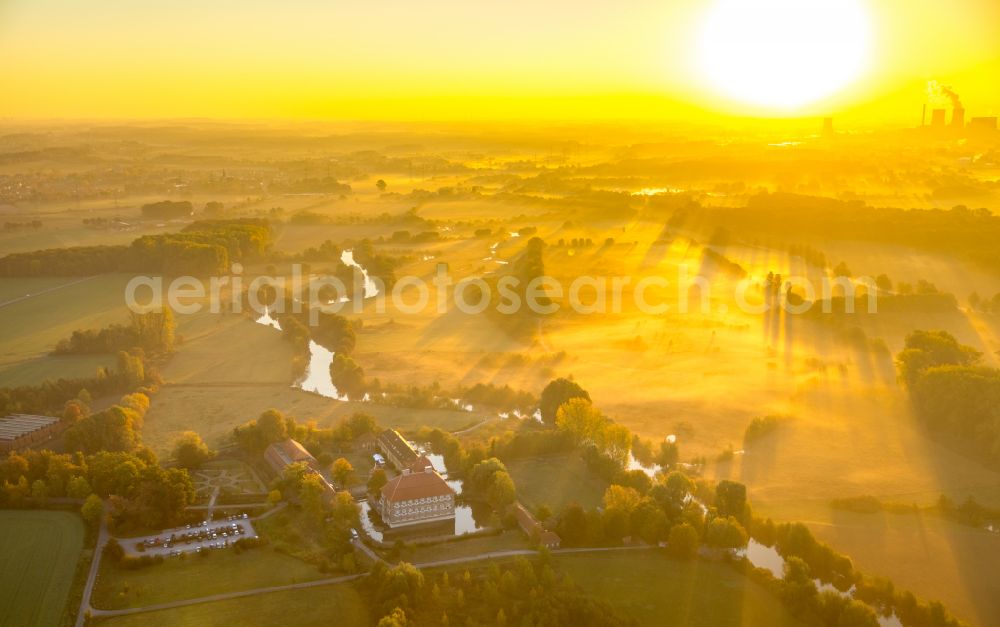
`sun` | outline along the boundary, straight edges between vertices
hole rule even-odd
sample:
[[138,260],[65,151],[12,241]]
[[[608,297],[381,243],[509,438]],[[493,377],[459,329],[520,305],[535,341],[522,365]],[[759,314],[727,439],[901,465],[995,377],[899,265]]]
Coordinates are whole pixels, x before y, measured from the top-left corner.
[[798,108],[834,95],[862,76],[871,62],[872,30],[869,14],[861,0],[718,0],[707,15],[698,44],[699,73],[717,90],[727,97],[746,103],[763,107],[786,110]]

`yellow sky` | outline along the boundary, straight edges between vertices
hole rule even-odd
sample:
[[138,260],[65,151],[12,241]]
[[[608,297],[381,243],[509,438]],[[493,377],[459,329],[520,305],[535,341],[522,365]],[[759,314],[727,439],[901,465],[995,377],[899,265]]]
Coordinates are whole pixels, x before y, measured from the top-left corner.
[[871,18],[873,41],[864,76],[833,96],[792,111],[773,112],[736,103],[714,91],[700,71],[696,52],[706,13],[716,0],[636,0],[616,3],[575,0],[480,2],[465,0],[287,0],[283,2],[205,0],[0,0],[0,117],[226,117],[446,119],[507,118],[671,118],[718,112],[794,115],[852,112],[862,117],[908,120],[920,109],[923,85],[932,77],[956,86],[972,114],[996,114],[1000,105],[1000,3],[995,0],[861,0]]

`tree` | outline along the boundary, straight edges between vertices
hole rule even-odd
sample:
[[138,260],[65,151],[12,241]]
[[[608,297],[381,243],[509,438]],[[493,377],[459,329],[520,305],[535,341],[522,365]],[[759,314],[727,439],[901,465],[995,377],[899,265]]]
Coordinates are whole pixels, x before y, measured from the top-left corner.
[[141,417],[144,417],[148,410],[150,403],[149,397],[145,393],[137,392],[125,395],[119,400],[119,405],[132,410]]
[[665,469],[673,467],[679,459],[679,454],[678,445],[674,442],[665,440],[660,443],[660,449],[655,462]]
[[338,458],[333,464],[331,474],[335,482],[342,487],[347,487],[354,482],[354,469],[350,462],[344,458]]
[[817,587],[810,573],[808,565],[800,558],[792,556],[785,559],[784,570],[784,576],[782,582],[782,596],[794,613],[802,615],[815,605],[817,597]]
[[387,184],[383,179],[379,179],[376,183],[376,187],[380,192],[384,192],[387,188]]
[[621,466],[624,466],[628,459],[632,443],[632,435],[630,431],[622,425],[608,421],[597,432],[596,443],[601,452]]
[[605,507],[603,517],[605,535],[610,539],[617,542],[629,534],[630,528],[630,520],[633,512],[639,504],[641,497],[637,491],[632,488],[611,484],[604,494],[604,503]]
[[363,397],[365,390],[365,382],[363,369],[350,357],[342,353],[335,353],[330,366],[330,373],[331,381],[339,393],[355,400],[359,400]]
[[560,514],[556,529],[564,544],[569,547],[575,547],[587,545],[591,538],[587,513],[580,504],[574,502],[566,506]]
[[476,464],[468,473],[466,484],[471,493],[483,495],[494,509],[500,509],[514,502],[516,498],[516,487],[504,464],[499,459],[492,457]]
[[321,522],[326,517],[326,489],[322,479],[317,473],[308,473],[302,478],[299,488],[299,498],[303,509],[308,517],[315,523]]
[[96,529],[99,526],[101,517],[103,513],[103,501],[95,494],[90,494],[86,499],[84,503],[81,507],[81,516],[87,524]]
[[732,516],[741,522],[745,519],[747,508],[746,486],[740,483],[727,480],[721,480],[716,487],[716,496],[715,503],[719,516]]
[[380,562],[373,570],[371,576],[376,589],[376,599],[384,606],[399,608],[409,606],[410,602],[419,599],[425,585],[424,573],[411,564],[406,562],[401,562],[388,568]]
[[748,541],[748,534],[736,519],[730,516],[725,518],[721,517],[716,517],[710,522],[706,531],[706,536],[705,540],[707,545],[719,548],[730,549],[735,549],[745,547]]
[[381,468],[377,468],[372,474],[368,482],[367,487],[370,494],[379,494],[387,482],[388,480],[385,471]]
[[635,489],[618,485],[611,485],[606,490],[603,497],[603,502],[606,510],[615,510],[617,509],[629,514],[637,507],[642,497]]
[[145,380],[145,372],[142,358],[125,351],[119,351],[117,358],[118,371],[124,379],[127,388],[133,389],[141,385]]
[[551,382],[544,388],[540,398],[539,407],[541,415],[543,421],[549,424],[554,424],[556,420],[556,415],[558,408],[571,399],[576,398],[582,398],[589,402],[591,401],[590,394],[574,381],[564,378],[558,378]]
[[141,524],[149,527],[160,528],[172,526],[180,522],[184,511],[194,500],[195,493],[194,486],[186,469],[171,468],[165,469],[159,466],[153,465],[145,468],[142,472],[136,495],[132,503],[132,512]]
[[887,275],[883,273],[878,275],[875,280],[876,287],[881,291],[886,292],[891,292],[893,288],[893,284],[891,280]]
[[256,424],[262,440],[266,443],[265,446],[269,444],[286,440],[289,436],[284,415],[279,410],[271,409],[266,411],[257,419]]
[[124,549],[116,538],[111,537],[107,541],[102,551],[102,556],[114,563],[120,562],[125,555]]
[[92,494],[92,489],[86,478],[82,476],[78,476],[70,479],[67,484],[66,489],[66,493],[68,497],[78,499],[85,499]]
[[49,496],[48,487],[43,479],[36,479],[31,485],[31,498],[43,500]]
[[132,409],[116,405],[103,411],[84,418],[67,428],[64,436],[67,450],[88,453],[103,451],[133,451],[139,446],[142,417]]
[[681,523],[671,528],[668,538],[668,550],[674,557],[682,559],[693,559],[697,554],[699,543],[698,532],[694,527],[687,523]]
[[329,508],[331,517],[340,528],[345,530],[351,528],[358,527],[360,523],[359,509],[351,493],[347,491],[339,491],[335,495],[331,502]]
[[979,361],[981,354],[971,347],[960,344],[955,337],[945,331],[933,331],[915,330],[906,337],[904,350],[897,355],[897,363],[901,377],[908,385],[912,385],[923,371],[929,368],[944,365],[957,365],[964,366],[971,365]]
[[62,419],[65,422],[69,424],[74,424],[86,416],[89,412],[86,405],[81,401],[77,399],[71,399],[65,403]]
[[576,397],[568,400],[557,408],[555,422],[558,428],[570,434],[576,443],[596,444],[608,420],[587,399]]
[[196,469],[206,462],[210,460],[215,456],[215,452],[211,451],[198,434],[192,431],[184,431],[176,441],[174,446],[173,457],[181,467],[189,469]]
[[496,510],[500,510],[513,503],[516,499],[516,487],[509,473],[505,471],[501,471],[494,474],[490,485],[487,492],[487,499],[492,507]]
[[401,608],[397,607],[390,614],[382,617],[377,624],[377,627],[406,627],[408,624],[405,613]]

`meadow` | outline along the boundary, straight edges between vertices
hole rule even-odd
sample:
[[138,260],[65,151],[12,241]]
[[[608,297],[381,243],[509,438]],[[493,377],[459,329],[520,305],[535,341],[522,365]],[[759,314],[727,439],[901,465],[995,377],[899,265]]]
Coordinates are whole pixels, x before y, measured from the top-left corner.
[[[368,377],[399,385],[440,385],[445,389],[490,382],[538,394],[553,377],[572,376],[608,416],[654,443],[674,434],[683,461],[705,461],[704,476],[745,482],[757,513],[780,520],[803,520],[836,549],[848,553],[868,573],[888,576],[922,596],[941,599],[970,622],[995,615],[996,537],[938,519],[895,515],[882,519],[844,517],[828,508],[829,499],[865,494],[927,506],[944,493],[959,501],[970,495],[987,505],[1000,506],[1000,474],[935,441],[918,425],[896,380],[893,356],[916,328],[946,329],[983,352],[986,363],[998,363],[1000,316],[971,311],[965,302],[972,290],[987,298],[1000,290],[1000,279],[965,259],[900,246],[822,238],[715,237],[713,224],[667,222],[693,205],[743,207],[761,190],[838,195],[903,206],[948,207],[968,199],[938,200],[929,170],[949,171],[957,155],[930,151],[918,160],[898,159],[898,143],[856,137],[840,146],[772,147],[755,135],[725,135],[725,143],[681,141],[674,128],[587,128],[587,145],[578,143],[580,128],[514,133],[452,128],[432,133],[398,127],[377,135],[356,129],[262,144],[225,134],[211,146],[158,155],[161,162],[201,180],[215,176],[208,164],[229,163],[231,176],[245,191],[195,194],[196,209],[206,200],[223,200],[231,217],[276,217],[276,251],[292,254],[329,240],[346,246],[360,238],[373,238],[378,251],[401,259],[395,275],[431,278],[438,263],[446,263],[453,277],[496,277],[518,258],[528,239],[512,234],[531,226],[546,243],[545,271],[566,285],[581,275],[667,278],[670,286],[647,295],[670,306],[665,313],[646,313],[627,303],[617,314],[559,312],[538,322],[530,334],[510,334],[499,317],[434,312],[433,304],[417,314],[368,307],[347,317],[360,322],[354,356]],[[495,409],[468,412],[412,409],[331,400],[292,388],[291,350],[278,333],[237,315],[178,315],[178,351],[161,369],[165,381],[144,421],[143,440],[162,456],[182,430],[197,430],[213,448],[226,444],[232,429],[271,407],[326,427],[356,410],[371,413],[384,425],[409,430],[431,424],[453,432],[495,415]],[[124,321],[123,276],[104,276],[67,286],[73,279],[0,279],[0,384],[26,383],[95,369],[103,358],[55,358],[46,353],[73,330]],[[943,313],[909,312],[824,318],[743,313],[731,297],[738,278],[704,261],[707,249],[727,257],[758,283],[770,272],[801,272],[815,281],[832,274],[788,251],[790,244],[813,246],[825,253],[829,266],[844,260],[856,275],[887,273],[894,282],[928,280],[957,297],[959,308]],[[579,463],[525,460],[511,463],[511,471],[527,504],[599,503],[602,487],[581,480]],[[82,230],[79,214],[54,202],[12,215],[46,221],[42,230],[0,236],[0,249],[16,251],[70,243],[121,242],[126,234]],[[267,181],[308,178],[332,165],[315,150],[331,151],[334,175],[352,184],[352,194],[264,193]],[[678,283],[682,270],[704,277],[712,287],[707,310],[681,313]],[[752,418],[768,414],[790,416],[776,433],[745,447],[742,434]],[[145,196],[82,203],[85,210],[101,216],[134,215]],[[400,230],[437,230],[440,239],[410,245],[391,239]],[[329,218],[329,224],[298,225],[285,221],[303,209]],[[869,172],[889,168],[906,186],[871,183]],[[830,180],[828,156],[856,164],[841,179]],[[995,190],[967,202],[986,203],[996,198]],[[573,238],[591,239],[594,245],[573,245]],[[159,136],[146,128],[137,141]],[[246,273],[267,272],[263,262]]]
[[578,454],[570,454],[512,460],[506,465],[516,485],[521,502],[534,512],[540,505],[546,505],[552,512],[557,512],[570,503],[577,503],[588,509],[601,506],[607,483],[595,476]]
[[348,583],[322,586],[300,590],[274,592],[228,600],[205,603],[177,608],[97,620],[95,624],[111,627],[171,627],[177,625],[196,627],[222,627],[232,625],[263,624],[286,624],[294,614],[294,624],[303,627],[323,627],[333,624],[345,627],[363,627],[371,624],[369,613],[355,587]]
[[84,534],[83,521],[75,514],[57,511],[0,510],[0,561],[3,565],[0,575],[0,625],[35,626],[60,624],[73,581],[77,563],[83,548]]
[[285,585],[324,578],[315,566],[265,547],[239,553],[233,550],[210,551],[207,556],[190,554],[181,557],[171,557],[161,564],[138,570],[125,570],[107,562],[102,563],[92,602],[97,609],[119,609],[144,606],[262,587]]
[[[543,321],[535,338],[509,336],[488,316],[471,316],[453,310],[441,316],[430,308],[417,314],[366,309],[348,316],[362,321],[355,357],[368,376],[403,385],[439,383],[447,389],[486,381],[537,393],[554,376],[574,376],[608,415],[654,442],[675,434],[684,460],[705,456],[707,476],[744,481],[759,511],[780,520],[797,520],[800,505],[821,512],[829,499],[860,494],[901,495],[920,504],[932,503],[942,492],[960,500],[971,494],[983,502],[1000,502],[997,474],[929,439],[914,419],[896,382],[891,356],[912,328],[945,328],[989,354],[996,320],[970,320],[962,314],[882,314],[849,320],[888,345],[889,355],[846,342],[838,326],[786,315],[775,319],[741,313],[730,299],[733,279],[713,273],[707,312],[648,314],[626,304],[621,314],[583,316],[564,311]],[[332,401],[291,388],[290,350],[278,333],[239,316],[178,317],[189,333],[163,372],[167,383],[155,399],[144,426],[144,441],[163,454],[180,431],[195,429],[213,446],[224,445],[232,428],[271,407],[324,426],[355,410],[374,414],[382,424],[407,430],[426,425],[458,430],[490,414],[419,410]],[[616,245],[576,251],[557,247],[546,253],[546,271],[567,283],[580,274],[677,277],[681,267],[700,269],[703,244],[685,236],[663,243],[657,223],[637,221],[618,229]],[[495,240],[495,259],[512,261],[524,246],[519,238],[474,239],[462,231],[433,245],[396,251],[408,257],[396,275],[432,276],[436,262],[447,262],[454,277],[484,275],[502,267],[487,260]],[[935,566],[944,558],[938,551],[921,556],[923,577],[912,579],[915,591],[965,608],[969,616],[989,609],[963,598],[962,583]],[[753,417],[773,413],[793,416],[782,430],[726,463],[714,460],[725,449],[743,450],[743,430]],[[733,247],[728,253],[755,276],[792,270],[797,262],[782,251]],[[519,474],[512,469],[529,505],[564,503],[567,491],[540,487],[553,484],[526,480],[537,468]],[[286,233],[288,247],[344,237],[358,226],[348,225]],[[572,227],[539,220],[544,240],[587,236],[599,241],[608,227]],[[949,525],[928,530],[938,545],[952,546],[956,532]],[[599,491],[565,481],[584,492],[573,498],[599,503]],[[887,574],[884,559],[872,559],[872,573]],[[828,539],[839,551],[849,549],[835,532]],[[676,290],[656,295],[677,307]],[[915,280],[898,266],[893,277]],[[505,228],[513,230],[526,222],[510,220]]]
[[460,558],[500,551],[532,549],[529,541],[520,529],[509,529],[495,535],[475,536],[443,543],[424,545],[407,545],[401,553],[400,559],[412,563],[421,563]]
[[[925,597],[945,600],[954,614],[974,625],[991,625],[1000,614],[1000,545],[997,533],[958,524],[935,515],[923,513],[886,513],[864,514],[832,510],[822,504],[800,503],[797,507],[786,504],[781,510],[782,516],[804,521],[817,537],[851,557],[855,565],[861,570],[890,578],[898,588],[920,591]],[[773,513],[770,506],[760,512],[769,515]]]
[[768,625],[778,627],[797,627],[804,625],[789,614],[780,601],[763,588],[724,564],[698,561],[682,562],[669,559],[657,552],[637,552],[557,556],[552,559],[557,570],[568,575],[587,592],[606,601],[619,610],[639,620],[640,624],[659,627],[687,625],[710,627],[721,625],[746,626]]
[[48,378],[67,377],[83,373],[89,376],[95,375],[97,362],[92,356],[55,357],[48,355],[59,341],[78,329],[99,328],[115,323],[125,323],[128,311],[124,303],[124,292],[128,277],[124,275],[103,275],[89,278],[41,279],[16,279],[0,278],[0,302],[0,319],[0,379],[9,385],[32,383]]

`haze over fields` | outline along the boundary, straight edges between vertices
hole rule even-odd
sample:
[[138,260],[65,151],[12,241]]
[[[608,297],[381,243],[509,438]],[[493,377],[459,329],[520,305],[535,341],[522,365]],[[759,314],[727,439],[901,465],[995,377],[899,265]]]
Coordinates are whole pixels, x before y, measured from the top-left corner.
[[1000,160],[997,5],[970,0],[941,7],[861,0],[755,0],[584,7],[558,2],[491,7],[441,1],[424,6],[383,3],[220,3],[63,5],[45,0],[0,7],[0,56],[19,60],[0,75],[0,296],[0,530],[1,625],[272,625],[676,625],[943,626],[1000,624]]

